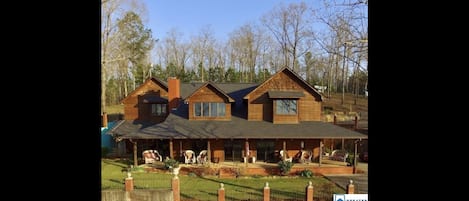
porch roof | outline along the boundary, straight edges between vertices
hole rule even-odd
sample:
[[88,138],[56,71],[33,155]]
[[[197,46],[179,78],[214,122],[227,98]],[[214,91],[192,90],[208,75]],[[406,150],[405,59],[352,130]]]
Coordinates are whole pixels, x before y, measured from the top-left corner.
[[122,139],[211,139],[282,139],[335,139],[339,138],[350,139],[368,139],[367,135],[329,123],[321,122],[301,122],[298,124],[273,124],[272,122],[260,121],[250,121],[233,115],[231,121],[190,121],[186,118],[176,115],[178,114],[171,113],[164,122],[157,124],[153,124],[146,122],[131,121],[127,120],[122,120],[114,127],[108,133]]

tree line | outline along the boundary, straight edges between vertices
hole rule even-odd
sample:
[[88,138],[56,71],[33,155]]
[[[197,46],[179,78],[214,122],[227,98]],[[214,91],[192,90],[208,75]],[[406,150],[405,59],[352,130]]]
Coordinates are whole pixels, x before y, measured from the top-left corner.
[[106,105],[118,104],[128,93],[140,85],[150,76],[165,80],[169,77],[178,77],[183,82],[201,82],[210,81],[224,83],[261,83],[281,68],[287,66],[313,85],[327,86],[326,96],[336,92],[363,94],[368,84],[368,2],[363,0],[325,0],[314,6],[305,2],[273,5],[272,9],[256,21],[247,23],[237,28],[230,33],[227,41],[217,40],[214,35],[215,31],[208,25],[200,28],[199,33],[193,33],[189,40],[184,39],[184,34],[175,28],[169,30],[165,36],[153,36],[151,30],[145,26],[146,10],[145,4],[137,0],[102,0],[101,51],[102,92],[101,97],[103,112]]

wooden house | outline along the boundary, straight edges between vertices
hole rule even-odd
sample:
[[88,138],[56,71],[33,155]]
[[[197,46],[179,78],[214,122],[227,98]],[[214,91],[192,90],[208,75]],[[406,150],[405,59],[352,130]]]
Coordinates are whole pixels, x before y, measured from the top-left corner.
[[303,150],[309,150],[312,155],[311,161],[320,161],[320,148],[324,139],[368,139],[366,135],[328,123],[321,121],[322,96],[319,92],[289,68],[284,67],[261,84],[233,83],[181,83],[176,77],[168,78],[168,83],[152,78],[148,79],[122,101],[125,106],[124,119],[118,122],[109,132],[121,145],[125,144],[124,152],[136,158],[146,149],[155,149],[165,157],[180,159],[184,150],[192,150],[198,153],[203,150],[208,150],[208,159],[213,162],[250,160],[254,158],[258,161],[275,162],[279,160],[279,152],[284,149],[288,155],[297,159]]

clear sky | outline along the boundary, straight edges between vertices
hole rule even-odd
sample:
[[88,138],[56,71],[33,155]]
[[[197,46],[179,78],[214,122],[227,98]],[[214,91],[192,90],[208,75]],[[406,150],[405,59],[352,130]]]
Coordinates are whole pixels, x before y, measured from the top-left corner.
[[152,31],[153,38],[157,39],[161,39],[165,37],[167,32],[174,28],[183,33],[184,40],[188,40],[192,36],[197,35],[203,27],[209,25],[215,36],[217,41],[227,41],[229,33],[249,22],[259,23],[262,16],[281,3],[287,5],[292,2],[300,2],[303,0],[144,0],[146,4],[148,12],[148,20],[147,25]]

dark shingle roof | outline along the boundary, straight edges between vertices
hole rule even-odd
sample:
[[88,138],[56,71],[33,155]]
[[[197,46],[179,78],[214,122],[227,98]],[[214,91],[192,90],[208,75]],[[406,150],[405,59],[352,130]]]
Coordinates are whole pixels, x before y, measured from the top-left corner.
[[253,138],[262,139],[298,139],[303,138],[312,139],[335,138],[356,139],[360,138],[367,139],[367,135],[329,123],[321,122],[301,122],[298,124],[274,124],[270,122],[262,121],[250,121],[233,115],[231,121],[189,121],[186,117],[179,116],[175,113],[171,113],[165,121],[159,124],[150,124],[142,122],[123,120],[111,130],[108,133],[124,139],[128,138],[143,139],[237,139]]

